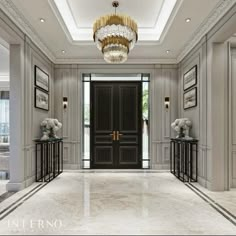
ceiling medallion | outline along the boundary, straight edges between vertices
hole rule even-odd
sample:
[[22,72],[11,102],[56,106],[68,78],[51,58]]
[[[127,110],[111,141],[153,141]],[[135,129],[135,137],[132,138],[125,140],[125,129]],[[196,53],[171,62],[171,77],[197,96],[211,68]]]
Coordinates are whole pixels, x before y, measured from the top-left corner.
[[116,13],[116,9],[119,5],[119,2],[115,1],[111,4],[115,9],[115,14],[106,15],[101,17],[94,23],[93,28],[93,38],[96,45],[98,49],[102,52],[104,56],[104,60],[109,63],[124,63],[127,59],[129,53],[133,48],[138,39],[138,27],[135,21],[128,16],[121,15]]

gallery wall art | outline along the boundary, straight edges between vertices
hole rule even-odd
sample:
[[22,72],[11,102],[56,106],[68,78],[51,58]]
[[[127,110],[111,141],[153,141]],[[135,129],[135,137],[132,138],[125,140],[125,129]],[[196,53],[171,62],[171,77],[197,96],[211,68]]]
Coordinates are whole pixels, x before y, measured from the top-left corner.
[[196,85],[197,83],[197,65],[195,65],[195,66],[190,69],[190,70],[185,73],[183,79],[183,83],[184,91]]
[[49,75],[37,66],[35,64],[34,70],[34,74],[35,94],[35,108],[41,109],[47,111],[49,111]]
[[49,94],[42,90],[36,87],[35,90],[35,107],[40,109],[48,111],[49,109]]
[[184,108],[185,110],[190,108],[198,106],[197,105],[197,88],[195,87],[184,93],[184,100],[183,98],[184,102],[183,100]]

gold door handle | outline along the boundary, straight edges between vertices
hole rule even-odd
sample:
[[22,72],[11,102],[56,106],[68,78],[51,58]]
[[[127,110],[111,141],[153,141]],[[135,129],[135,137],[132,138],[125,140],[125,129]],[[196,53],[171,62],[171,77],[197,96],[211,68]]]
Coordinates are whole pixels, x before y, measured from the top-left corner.
[[118,130],[117,132],[117,139],[115,140],[119,141],[120,140],[120,136],[123,136],[123,134],[120,134]]
[[112,136],[112,140],[115,141],[116,141],[116,131],[113,131],[113,133],[109,135]]

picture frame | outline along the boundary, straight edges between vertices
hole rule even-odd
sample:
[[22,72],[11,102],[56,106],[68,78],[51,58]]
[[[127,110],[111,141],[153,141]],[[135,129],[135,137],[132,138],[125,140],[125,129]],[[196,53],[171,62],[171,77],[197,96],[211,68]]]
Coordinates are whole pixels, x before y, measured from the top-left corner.
[[35,86],[45,91],[49,92],[49,75],[41,69],[36,65],[35,66]]
[[186,110],[197,106],[197,87],[195,87],[185,92],[183,96],[183,106],[184,110]]
[[196,65],[193,67],[188,71],[184,74],[183,79],[183,90],[185,91],[190,88],[196,85],[197,83],[197,65]]
[[49,94],[43,90],[36,87],[35,88],[35,108],[41,109],[42,110],[49,111]]

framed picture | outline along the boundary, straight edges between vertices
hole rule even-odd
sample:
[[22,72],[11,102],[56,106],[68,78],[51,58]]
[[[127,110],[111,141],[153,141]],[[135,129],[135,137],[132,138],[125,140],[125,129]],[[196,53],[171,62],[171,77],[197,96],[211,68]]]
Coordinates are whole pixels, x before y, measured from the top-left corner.
[[183,81],[183,87],[184,91],[192,87],[197,84],[197,65],[196,65],[189,70],[189,71],[184,74]]
[[183,105],[185,110],[190,108],[198,106],[197,105],[197,89],[196,87],[192,89],[191,89],[188,91],[184,93],[183,100]]
[[48,92],[49,92],[49,75],[42,70],[37,66],[35,64],[35,86],[40,88]]
[[38,88],[35,88],[35,107],[43,110],[48,111],[49,109],[49,94],[42,90]]

